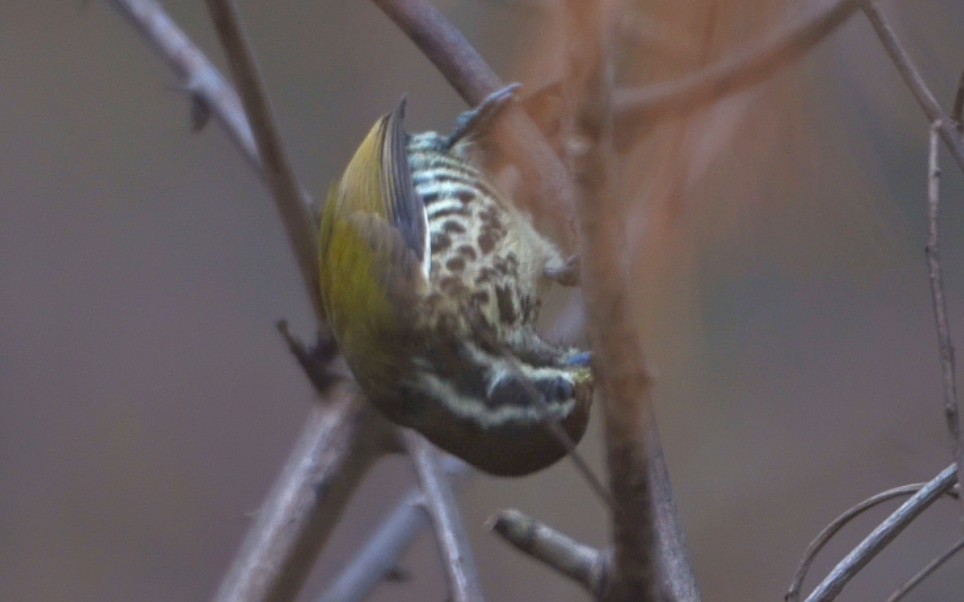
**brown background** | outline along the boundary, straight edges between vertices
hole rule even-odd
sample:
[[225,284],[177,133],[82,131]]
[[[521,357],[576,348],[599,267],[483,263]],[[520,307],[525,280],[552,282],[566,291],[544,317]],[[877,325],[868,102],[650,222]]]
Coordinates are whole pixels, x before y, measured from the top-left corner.
[[[210,596],[298,431],[313,394],[272,327],[276,318],[288,318],[297,332],[311,334],[310,310],[266,190],[216,125],[195,136],[188,131],[188,103],[172,77],[129,26],[103,2],[0,2],[0,599],[7,601],[203,600]],[[830,519],[860,499],[894,485],[928,479],[949,462],[923,253],[926,144],[926,122],[859,14],[807,59],[758,92],[772,103],[748,122],[782,132],[766,149],[735,139],[714,155],[706,178],[692,190],[681,236],[666,246],[669,268],[639,292],[652,362],[658,370],[658,412],[679,504],[705,600],[780,600],[806,542]],[[311,193],[321,196],[375,118],[407,92],[413,129],[447,128],[463,105],[434,70],[369,2],[241,2],[298,172]],[[461,498],[486,590],[492,600],[584,600],[580,590],[505,547],[482,528],[485,518],[498,508],[516,506],[597,546],[607,539],[604,511],[569,466],[562,464],[527,480],[475,479]],[[949,107],[964,55],[964,6],[952,0],[884,4],[944,105]],[[941,501],[852,583],[844,599],[880,599],[959,536],[958,505]],[[445,2],[441,6],[506,79],[519,78],[537,12],[514,3]],[[302,599],[310,601],[413,478],[404,459],[389,459],[374,470],[354,501]],[[964,342],[964,197],[959,170],[945,159],[945,267],[953,331]],[[376,600],[444,600],[446,593],[428,534],[403,561],[413,581],[380,587]],[[170,11],[195,39],[221,62],[201,2],[168,2]],[[954,600],[964,598],[964,574],[959,556],[911,600]],[[876,511],[847,529],[814,568],[818,576],[883,514]],[[597,419],[584,448],[593,464],[601,467]],[[721,230],[718,207],[735,207]],[[759,198],[745,203],[750,181]]]

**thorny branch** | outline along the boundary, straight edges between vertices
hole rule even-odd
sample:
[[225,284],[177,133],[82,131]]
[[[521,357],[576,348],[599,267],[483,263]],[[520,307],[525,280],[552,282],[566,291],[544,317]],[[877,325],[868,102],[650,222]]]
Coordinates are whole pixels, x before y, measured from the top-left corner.
[[110,0],[115,9],[125,18],[160,55],[181,80],[183,88],[212,112],[222,125],[232,140],[261,177],[267,177],[250,127],[238,96],[217,70],[169,17],[161,5],[154,0]]

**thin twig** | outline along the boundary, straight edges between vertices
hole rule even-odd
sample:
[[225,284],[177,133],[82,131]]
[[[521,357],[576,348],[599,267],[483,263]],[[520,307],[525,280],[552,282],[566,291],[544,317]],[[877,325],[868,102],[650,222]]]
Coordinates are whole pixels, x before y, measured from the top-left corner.
[[950,332],[941,263],[939,230],[940,216],[940,176],[938,134],[940,123],[934,123],[930,130],[928,160],[928,202],[927,207],[928,225],[927,242],[925,247],[934,316],[938,338],[943,390],[944,411],[953,453],[953,458],[957,465],[959,478],[964,474],[964,443],[962,439],[957,392],[955,354],[955,350]]
[[325,321],[318,283],[317,247],[317,234],[309,210],[311,203],[295,176],[284,148],[263,82],[252,50],[240,23],[239,16],[232,0],[205,0],[225,53],[252,127],[269,185],[299,267],[303,282],[320,325]]
[[902,599],[918,585],[938,569],[948,560],[964,548],[964,538],[956,543],[940,555],[934,559],[920,571],[901,586],[888,598],[887,602],[898,602]]
[[894,539],[918,516],[942,495],[951,489],[956,481],[956,464],[951,464],[925,485],[921,489],[881,523],[856,547],[841,560],[830,573],[807,598],[807,602],[823,602],[834,599],[851,579]]
[[517,510],[507,509],[499,512],[488,521],[488,526],[520,551],[540,561],[578,583],[596,599],[601,599],[606,592],[610,567],[608,554],[580,543]]
[[451,486],[442,470],[438,451],[429,442],[416,432],[406,430],[403,434],[405,446],[413,462],[425,499],[426,508],[432,520],[443,563],[448,576],[451,599],[455,602],[480,602],[484,600],[471,548]]
[[[398,560],[421,530],[430,525],[430,518],[427,511],[424,496],[418,487],[413,487],[392,513],[371,536],[363,547],[340,573],[317,602],[362,602],[376,585],[383,581],[398,565]],[[466,482],[472,471],[467,464],[448,455],[443,460],[443,470],[450,480],[454,488],[458,489]]]
[[831,522],[811,541],[806,550],[785,596],[786,602],[795,602],[799,600],[802,584],[810,568],[816,557],[829,541],[845,526],[854,519],[865,512],[885,502],[898,498],[916,494],[926,483],[917,483],[894,488],[874,495],[850,508]]
[[786,65],[803,56],[847,20],[858,7],[859,0],[835,0],[824,5],[805,18],[797,16],[787,24],[744,50],[715,64],[676,80],[655,84],[638,89],[617,91],[615,102],[617,124],[621,127],[624,122],[650,122],[660,114],[680,114],[700,108],[716,100],[762,81]]
[[940,125],[938,129],[941,138],[960,168],[964,170],[964,141],[949,116],[944,113],[933,94],[927,86],[915,64],[874,2],[867,0],[863,0],[862,8],[888,54],[930,122]]
[[258,602],[294,600],[317,555],[338,520],[349,497],[368,467],[380,453],[383,432],[378,425],[383,424],[368,404],[358,404],[355,387],[345,382],[332,391],[325,406],[313,405],[300,438],[247,535],[215,598],[219,602]]
[[[455,26],[450,23],[428,0],[374,0],[375,4],[410,38],[470,106],[475,106],[490,94],[505,85]],[[569,173],[537,126],[520,108],[511,105],[500,115],[495,127],[495,137],[506,156],[521,171],[522,190],[513,199],[514,203],[523,207],[535,207],[543,209],[536,217],[550,219],[558,237],[563,239],[569,235],[566,219],[574,207],[573,187]]]

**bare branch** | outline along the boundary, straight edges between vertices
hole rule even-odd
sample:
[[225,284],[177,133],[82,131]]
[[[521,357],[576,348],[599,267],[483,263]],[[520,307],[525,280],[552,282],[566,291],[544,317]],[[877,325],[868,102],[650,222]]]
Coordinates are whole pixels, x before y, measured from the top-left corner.
[[899,588],[888,598],[887,602],[897,602],[902,599],[924,580],[937,570],[948,560],[964,548],[964,539],[961,539],[947,550],[933,560],[920,571]]
[[540,561],[583,586],[596,599],[601,599],[607,589],[609,570],[609,555],[580,543],[517,510],[510,509],[501,511],[489,521],[489,527],[522,552]]
[[248,121],[236,92],[224,79],[219,72],[185,34],[170,18],[159,3],[154,0],[111,0],[113,6],[140,32],[143,37],[160,55],[181,80],[185,89],[207,107],[219,121],[246,158],[263,178],[267,179]]
[[[375,4],[411,39],[470,106],[475,106],[491,93],[505,85],[458,30],[427,0],[374,0]],[[510,105],[499,117],[495,126],[497,139],[507,158],[521,170],[524,190],[512,200],[522,207],[537,207],[558,209],[547,213],[558,236],[563,239],[569,235],[563,219],[572,211],[574,204],[572,184],[569,173],[533,121],[519,108]]]
[[830,573],[807,598],[807,602],[822,602],[834,599],[842,590],[846,584],[917,517],[942,495],[951,489],[956,481],[956,464],[951,464],[925,485],[921,489],[881,523],[855,548],[842,560],[834,568]]
[[484,600],[468,537],[461,519],[453,491],[442,470],[438,451],[417,432],[405,430],[403,434],[405,446],[414,464],[425,500],[426,508],[433,522],[441,556],[449,579],[451,599],[455,602],[480,602]]
[[268,182],[290,243],[294,251],[305,287],[320,325],[325,322],[318,283],[317,234],[308,207],[312,204],[295,176],[285,150],[253,52],[242,29],[237,11],[231,0],[206,0],[211,15],[250,120]]
[[930,130],[928,160],[928,233],[925,247],[934,316],[938,338],[943,390],[944,411],[952,447],[954,460],[957,465],[958,475],[964,475],[964,446],[962,442],[956,379],[955,350],[951,336],[946,304],[941,262],[939,239],[940,195],[940,177],[938,137],[939,123],[934,123]]
[[676,518],[652,406],[651,382],[638,332],[633,327],[632,308],[635,301],[630,298],[620,268],[625,236],[623,210],[613,195],[612,110],[612,69],[610,49],[611,3],[594,3],[572,0],[567,5],[569,13],[569,66],[568,97],[576,99],[575,138],[568,143],[577,192],[584,288],[595,357],[593,363],[604,416],[610,486],[615,502],[612,519],[614,555],[611,585],[605,599],[611,601],[649,599],[699,600]]
[[818,554],[840,529],[847,525],[850,521],[867,511],[885,502],[898,498],[916,494],[926,483],[917,483],[894,488],[877,494],[855,505],[836,518],[829,524],[811,541],[806,550],[785,596],[786,602],[798,602],[800,595],[800,589],[810,567]]
[[384,423],[367,404],[358,403],[357,392],[352,384],[343,383],[335,387],[324,407],[313,405],[300,438],[247,535],[215,598],[219,602],[262,602],[294,599],[310,569],[313,562],[339,518],[346,502],[367,468],[381,452],[385,438]]
[[[399,503],[394,511],[381,525],[317,602],[362,602],[376,585],[397,567],[398,560],[418,533],[430,524],[424,496],[418,487],[413,487]],[[451,456],[443,457],[443,470],[450,480],[454,488],[458,489],[467,481],[472,472],[467,464]]]
[[964,170],[964,141],[951,120],[941,108],[933,94],[927,86],[915,64],[878,8],[874,1],[864,0],[862,4],[863,10],[895,66],[901,75],[930,122],[934,124],[939,124],[938,129],[941,138],[960,168]]
[[678,114],[695,110],[723,97],[763,81],[781,68],[803,56],[847,20],[858,7],[859,0],[836,0],[825,4],[806,17],[797,16],[786,25],[744,50],[715,64],[673,81],[655,84],[635,90],[617,91],[615,106],[617,123],[650,121],[662,114]]

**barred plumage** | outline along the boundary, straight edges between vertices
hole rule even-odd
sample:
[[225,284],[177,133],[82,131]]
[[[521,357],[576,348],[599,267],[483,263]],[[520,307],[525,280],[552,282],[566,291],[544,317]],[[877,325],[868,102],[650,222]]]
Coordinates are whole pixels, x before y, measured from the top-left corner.
[[[494,474],[526,474],[550,464],[567,452],[546,426],[547,418],[559,422],[574,441],[581,437],[587,421],[592,385],[586,353],[545,343],[534,331],[546,269],[563,263],[558,251],[532,227],[526,217],[504,200],[468,158],[468,144],[430,132],[407,137],[401,128],[402,106],[378,122],[328,201],[322,228],[322,291],[338,341],[358,381],[373,402],[393,421],[416,429],[443,448]],[[348,180],[348,174],[364,173],[355,162],[378,155],[382,197],[374,216],[365,213],[372,187],[370,182]],[[367,316],[353,309],[358,294],[386,300]],[[351,293],[335,290],[349,282],[363,286],[359,273],[370,271],[377,286]],[[337,244],[357,244],[360,239],[367,251],[345,259]],[[355,224],[339,237],[341,223]]]

